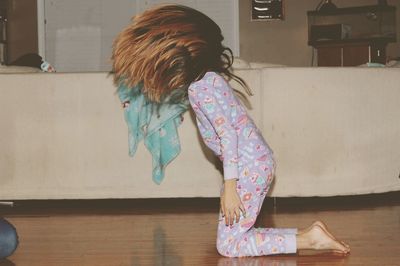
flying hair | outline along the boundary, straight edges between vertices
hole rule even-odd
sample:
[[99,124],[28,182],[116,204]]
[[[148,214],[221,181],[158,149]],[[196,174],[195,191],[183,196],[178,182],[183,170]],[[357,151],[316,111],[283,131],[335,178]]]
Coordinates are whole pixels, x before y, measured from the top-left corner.
[[[233,61],[233,55],[231,49],[222,45],[223,38],[220,27],[206,15],[194,9],[185,6],[168,4],[156,6],[132,18],[132,22],[118,35],[113,44],[112,58],[113,62],[114,82],[117,86],[122,82],[130,88],[142,82],[143,86],[142,91],[151,101],[161,103],[173,90],[180,89],[187,92],[188,85],[202,78],[207,71],[213,71],[225,76],[228,80],[233,79],[239,83],[249,95],[253,95],[244,80],[232,73],[231,68]],[[240,91],[235,91],[244,96]]]

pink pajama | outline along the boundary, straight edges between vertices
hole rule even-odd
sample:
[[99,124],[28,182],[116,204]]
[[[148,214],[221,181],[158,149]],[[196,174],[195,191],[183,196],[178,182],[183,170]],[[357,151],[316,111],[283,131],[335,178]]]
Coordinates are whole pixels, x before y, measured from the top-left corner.
[[255,228],[254,224],[259,213],[264,199],[270,187],[274,175],[275,165],[272,151],[264,139],[261,133],[234,94],[232,89],[223,77],[214,72],[207,72],[201,80],[192,83],[188,89],[189,101],[196,115],[196,121],[201,135],[205,143],[223,162],[224,180],[237,179],[237,191],[246,210],[246,217],[240,217],[239,222],[229,226],[225,226],[225,220],[220,214],[218,227],[217,250],[221,255],[229,257],[256,256],[296,252],[296,238],[297,228]]

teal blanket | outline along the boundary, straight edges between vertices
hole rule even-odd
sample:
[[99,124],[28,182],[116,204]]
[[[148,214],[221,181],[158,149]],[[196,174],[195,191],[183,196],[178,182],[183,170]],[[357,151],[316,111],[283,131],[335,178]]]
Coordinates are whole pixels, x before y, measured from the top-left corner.
[[182,114],[188,109],[189,105],[187,97],[183,97],[183,101],[175,102],[172,100],[178,98],[185,91],[176,90],[160,104],[150,102],[141,92],[142,85],[138,85],[132,88],[129,88],[121,84],[118,88],[118,95],[122,103],[129,101],[129,106],[124,109],[125,120],[128,126],[128,133],[129,155],[134,156],[139,142],[144,138],[144,143],[152,156],[152,178],[155,183],[160,184],[164,178],[165,167],[181,152],[180,144],[177,127],[182,123]]

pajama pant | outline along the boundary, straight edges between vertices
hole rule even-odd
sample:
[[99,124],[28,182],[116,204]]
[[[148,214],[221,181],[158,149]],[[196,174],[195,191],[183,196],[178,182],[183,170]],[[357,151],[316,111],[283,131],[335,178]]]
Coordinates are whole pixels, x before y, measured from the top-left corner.
[[[246,217],[241,216],[239,222],[226,226],[225,220],[220,211],[217,238],[217,250],[222,255],[228,257],[258,256],[275,254],[296,253],[296,238],[297,228],[255,228],[254,224],[259,213],[263,202],[271,184],[275,170],[275,163],[272,154],[265,155],[259,160],[239,161],[239,179],[237,182],[237,190],[241,200],[246,210]],[[220,192],[223,193],[223,185]]]

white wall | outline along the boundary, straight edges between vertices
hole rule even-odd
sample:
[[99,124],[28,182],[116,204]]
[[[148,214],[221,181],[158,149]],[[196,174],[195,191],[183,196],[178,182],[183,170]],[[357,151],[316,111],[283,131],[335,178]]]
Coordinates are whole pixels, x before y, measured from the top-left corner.
[[263,102],[262,117],[264,133],[274,148],[278,163],[276,185],[272,193],[287,196],[361,194],[396,190],[400,190],[400,69],[320,68],[283,68],[281,69],[264,69],[262,74],[263,94]]
[[[127,130],[121,109],[110,78],[104,73],[78,74],[6,74],[0,75],[0,133],[0,199],[128,198],[163,197],[217,197],[222,179],[214,164],[215,157],[201,144],[192,116],[186,112],[184,124],[178,129],[183,151],[167,168],[166,177],[160,187],[151,181],[151,157],[141,144],[134,158],[128,157]],[[254,108],[251,113],[275,153],[278,165],[276,181],[271,196],[324,196],[358,194],[399,190],[400,154],[400,106],[397,101],[400,97],[400,69],[314,68],[269,68],[237,71],[251,86],[255,94],[251,99]]]

